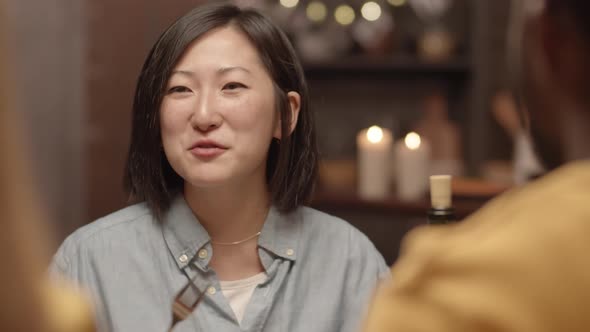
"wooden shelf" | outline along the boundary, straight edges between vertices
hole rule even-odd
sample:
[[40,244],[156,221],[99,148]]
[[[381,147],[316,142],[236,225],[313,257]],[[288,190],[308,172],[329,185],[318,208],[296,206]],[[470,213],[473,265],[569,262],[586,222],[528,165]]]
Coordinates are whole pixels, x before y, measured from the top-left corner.
[[335,78],[366,76],[394,79],[413,77],[416,78],[439,78],[464,80],[470,76],[471,69],[468,60],[459,58],[439,63],[422,61],[416,58],[410,57],[382,57],[352,56],[330,61],[304,63],[304,68],[307,76],[311,79]]
[[[360,198],[351,192],[335,192],[317,191],[311,205],[316,208],[327,211],[346,210],[354,210],[360,212],[387,213],[399,215],[422,217],[426,217],[427,212],[430,208],[430,202],[428,197],[412,202],[405,202],[400,200],[394,196],[379,200],[365,200]],[[453,204],[457,218],[462,219],[473,213],[485,204],[493,196],[483,195],[476,195],[472,196],[460,195],[462,196],[454,195],[453,200]]]

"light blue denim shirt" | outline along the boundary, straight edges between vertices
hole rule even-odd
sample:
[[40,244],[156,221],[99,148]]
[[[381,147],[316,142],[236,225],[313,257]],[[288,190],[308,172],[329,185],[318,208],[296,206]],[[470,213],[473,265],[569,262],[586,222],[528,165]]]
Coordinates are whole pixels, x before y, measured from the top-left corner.
[[63,275],[89,290],[95,301],[96,313],[100,331],[143,332],[165,332],[170,325],[173,299],[192,277],[200,290],[210,285],[203,300],[189,318],[177,324],[173,331],[233,332],[238,331],[298,332],[349,332],[358,331],[378,281],[389,276],[389,271],[382,257],[365,235],[344,221],[310,208],[301,207],[289,214],[282,214],[271,207],[259,238],[259,255],[268,276],[267,280],[255,288],[240,325],[220,288],[215,272],[208,265],[213,253],[208,234],[195,217],[182,196],[178,196],[160,223],[154,218],[145,204],[137,204],[121,210],[81,228],[66,239],[55,256],[52,265],[52,272]]

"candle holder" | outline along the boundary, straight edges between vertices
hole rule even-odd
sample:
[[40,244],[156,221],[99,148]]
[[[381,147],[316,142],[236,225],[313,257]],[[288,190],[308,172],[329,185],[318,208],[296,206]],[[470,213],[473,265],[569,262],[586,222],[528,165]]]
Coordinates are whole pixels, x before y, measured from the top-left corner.
[[377,200],[386,198],[389,194],[390,190],[390,180],[391,150],[393,139],[391,131],[387,129],[376,126],[371,127],[360,131],[357,136],[357,163],[358,167],[357,184],[358,194],[360,198],[368,200]]
[[427,191],[430,162],[431,147],[429,143],[423,139],[416,132],[411,132],[405,136],[404,140],[398,141],[395,146],[394,158],[395,168],[396,192],[398,198],[402,201],[415,201],[421,199]]

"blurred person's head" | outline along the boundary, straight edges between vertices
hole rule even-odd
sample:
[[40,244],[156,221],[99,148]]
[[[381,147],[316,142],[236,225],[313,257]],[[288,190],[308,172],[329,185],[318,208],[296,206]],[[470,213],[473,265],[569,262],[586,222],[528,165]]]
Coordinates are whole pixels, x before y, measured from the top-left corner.
[[31,189],[30,177],[26,171],[25,158],[19,137],[21,133],[18,129],[13,94],[9,89],[8,67],[7,29],[6,20],[3,20],[2,3],[0,3],[0,179],[0,221],[2,229],[0,233],[0,260],[2,264],[0,271],[0,331],[46,331],[46,321],[43,306],[44,267],[49,259],[44,241],[46,233],[40,221],[41,214],[37,208],[36,201]]
[[260,177],[267,186],[272,204],[282,211],[290,211],[306,201],[311,193],[317,171],[317,151],[312,113],[309,108],[308,90],[302,68],[292,46],[283,32],[267,18],[253,10],[241,9],[232,5],[208,5],[196,8],[177,20],[162,34],[149,53],[138,80],[133,109],[133,125],[131,142],[126,169],[126,183],[132,195],[147,202],[154,213],[159,216],[169,205],[173,196],[187,185],[205,189],[238,184],[251,177]]
[[521,59],[523,91],[526,105],[530,114],[530,122],[531,132],[539,155],[549,169],[554,168],[565,162],[590,157],[590,146],[587,142],[590,137],[590,60],[590,0],[515,0],[522,1],[523,9],[531,11],[524,21]]
[[47,271],[50,258],[50,234],[40,201],[35,192],[24,141],[24,131],[19,116],[19,106],[11,87],[9,77],[14,77],[14,73],[9,73],[9,50],[7,40],[10,33],[1,1],[0,4],[0,178],[0,255],[2,266],[0,270],[0,331],[23,332],[77,332],[94,331],[94,325],[89,302],[77,289],[67,282],[55,279],[51,281]]

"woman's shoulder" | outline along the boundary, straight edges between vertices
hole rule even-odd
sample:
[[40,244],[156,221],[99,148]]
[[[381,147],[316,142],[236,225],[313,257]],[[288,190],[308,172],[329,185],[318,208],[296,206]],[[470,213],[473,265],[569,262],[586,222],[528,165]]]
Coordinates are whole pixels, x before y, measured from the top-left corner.
[[[358,273],[372,273],[380,277],[388,275],[389,271],[381,254],[367,236],[351,224],[343,219],[315,209],[307,207],[300,207],[297,212],[301,216],[302,230],[302,241],[304,250],[311,256],[316,257],[320,257],[321,264],[327,264],[323,258],[329,256],[332,263],[343,264],[343,266],[348,266],[352,265],[366,272],[358,271]],[[323,254],[318,256],[317,253]]]
[[335,241],[341,243],[345,241],[354,246],[366,246],[370,248],[375,248],[367,236],[347,221],[339,217],[331,215],[325,212],[320,211],[310,207],[300,207],[297,212],[301,216],[304,232],[306,234],[312,235],[314,234],[323,239],[323,241]]
[[105,216],[94,221],[78,229],[68,237],[78,241],[84,241],[90,238],[102,235],[106,233],[117,232],[136,229],[135,228],[151,224],[154,220],[153,216],[145,203],[134,204]]
[[296,214],[297,214],[303,219],[305,223],[313,225],[317,227],[323,227],[340,230],[349,230],[349,227],[352,227],[348,222],[341,218],[327,213],[307,206],[301,206],[296,210]]
[[60,247],[55,258],[73,256],[78,256],[81,250],[88,250],[95,251],[99,246],[103,246],[118,241],[116,240],[128,241],[139,234],[144,234],[152,229],[155,231],[157,223],[146,204],[141,203],[129,206],[105,216],[79,228],[67,237]]

